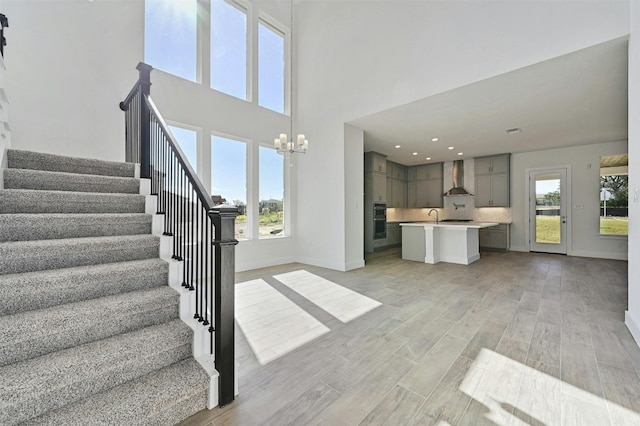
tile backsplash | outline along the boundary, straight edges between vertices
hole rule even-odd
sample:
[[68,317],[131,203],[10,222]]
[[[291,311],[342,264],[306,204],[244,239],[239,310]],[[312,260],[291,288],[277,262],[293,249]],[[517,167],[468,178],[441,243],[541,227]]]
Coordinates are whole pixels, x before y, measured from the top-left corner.
[[[474,196],[444,197],[444,208],[438,208],[439,216],[440,220],[447,219],[470,219],[477,222],[491,222],[510,223],[512,219],[510,208],[490,207],[492,208],[475,208],[474,200]],[[428,217],[429,208],[387,208],[387,222],[435,221],[435,215]]]

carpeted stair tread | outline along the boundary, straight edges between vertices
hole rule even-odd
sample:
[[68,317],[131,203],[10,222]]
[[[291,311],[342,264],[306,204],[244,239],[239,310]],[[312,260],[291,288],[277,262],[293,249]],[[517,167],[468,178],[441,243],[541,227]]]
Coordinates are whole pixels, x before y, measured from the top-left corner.
[[0,213],[124,213],[145,213],[145,196],[133,194],[113,194],[78,192],[62,191],[46,191],[22,189],[5,189],[0,191]]
[[208,389],[208,376],[195,360],[187,359],[123,384],[107,391],[69,405],[26,422],[23,426],[96,425],[110,426],[115,425],[141,426],[145,425],[154,426],[173,425],[190,416],[206,408]]
[[0,367],[0,425],[13,425],[44,414],[49,411],[113,388],[154,371],[191,357],[192,335],[191,329],[178,319],[164,324],[153,326],[49,354],[36,358]]
[[107,213],[89,214],[67,213],[53,213],[35,214],[22,213],[18,214],[0,214],[0,242],[9,241],[20,241],[54,239],[126,235],[151,234],[152,216],[142,213]]
[[14,274],[0,275],[0,315],[11,315],[16,313],[97,298],[105,296],[167,285],[169,265],[164,261],[158,258],[133,261],[76,267],[59,270],[48,270]]
[[25,189],[48,190],[105,193],[120,193],[139,194],[140,190],[140,185],[139,180],[131,177],[118,177],[71,173],[24,169],[8,169],[4,171],[4,189]]
[[135,330],[152,325],[160,324],[178,318],[179,293],[167,286],[151,289],[128,293],[108,296],[102,298],[50,307],[49,308],[0,317],[0,366],[41,356],[45,354]]
[[14,168],[73,173],[125,177],[133,177],[135,172],[135,165],[131,163],[124,163],[72,157],[50,154],[21,150],[9,149],[7,152],[8,168]]
[[159,257],[159,237],[151,235],[134,235],[132,236],[122,236],[77,238],[50,240],[22,241],[0,243],[0,274],[12,274],[42,270],[67,268],[95,264],[111,263]]

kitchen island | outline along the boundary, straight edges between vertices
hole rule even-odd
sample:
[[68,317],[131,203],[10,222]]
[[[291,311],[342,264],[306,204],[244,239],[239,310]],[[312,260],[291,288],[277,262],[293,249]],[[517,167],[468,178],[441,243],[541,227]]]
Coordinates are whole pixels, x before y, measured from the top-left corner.
[[402,231],[402,259],[434,264],[440,262],[445,262],[468,265],[480,258],[478,230],[498,225],[498,223],[490,222],[414,222],[410,223],[401,223]]

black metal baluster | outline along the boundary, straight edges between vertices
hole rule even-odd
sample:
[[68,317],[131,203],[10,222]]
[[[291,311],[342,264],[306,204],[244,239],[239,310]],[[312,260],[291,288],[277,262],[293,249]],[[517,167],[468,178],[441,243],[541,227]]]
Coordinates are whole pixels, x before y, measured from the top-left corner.
[[194,273],[196,277],[199,289],[198,300],[200,311],[200,317],[198,321],[203,322],[207,313],[204,311],[203,296],[203,291],[204,289],[202,281],[200,272],[201,264],[200,260],[201,256],[201,250],[200,239],[201,233],[200,235],[199,229],[201,222],[201,214],[202,210],[201,208],[200,201],[198,198],[196,205],[197,212],[196,225],[196,231],[198,235],[196,238],[196,263],[194,263]]
[[182,176],[181,194],[182,198],[182,212],[183,210],[182,219],[182,250],[183,272],[183,284],[185,288],[189,288],[187,280],[188,265],[187,252],[187,241],[188,219],[187,201],[186,182],[186,177],[183,170],[181,174]]
[[208,239],[210,219],[204,211],[205,207],[203,205],[203,220],[202,242],[201,242],[203,250],[201,261],[201,265],[203,278],[202,282],[203,282],[204,318],[203,326],[210,325],[209,316],[209,307],[208,303],[209,287],[208,262],[209,245],[210,243]]
[[180,237],[181,241],[179,249],[179,260],[184,262],[185,254],[184,256],[185,248],[185,243],[184,239],[185,231],[185,217],[183,189],[184,185],[184,172],[182,169],[181,165],[179,165],[179,172],[180,180],[179,191],[180,213]]
[[209,327],[210,337],[210,353],[214,355],[214,342],[216,329],[218,325],[215,320],[215,301],[216,293],[214,285],[215,283],[215,275],[216,273],[214,259],[216,247],[213,245],[215,228],[211,215],[212,215],[211,211],[208,212],[210,225],[210,232],[208,238],[208,244],[210,249],[208,261],[210,269],[209,289],[210,293],[210,313],[211,323]]

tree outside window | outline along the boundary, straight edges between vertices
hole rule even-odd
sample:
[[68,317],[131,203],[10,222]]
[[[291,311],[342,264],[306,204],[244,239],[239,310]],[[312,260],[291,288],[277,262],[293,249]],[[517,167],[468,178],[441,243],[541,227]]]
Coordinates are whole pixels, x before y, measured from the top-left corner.
[[628,235],[628,155],[625,155],[601,157],[600,166],[600,234],[605,235]]

